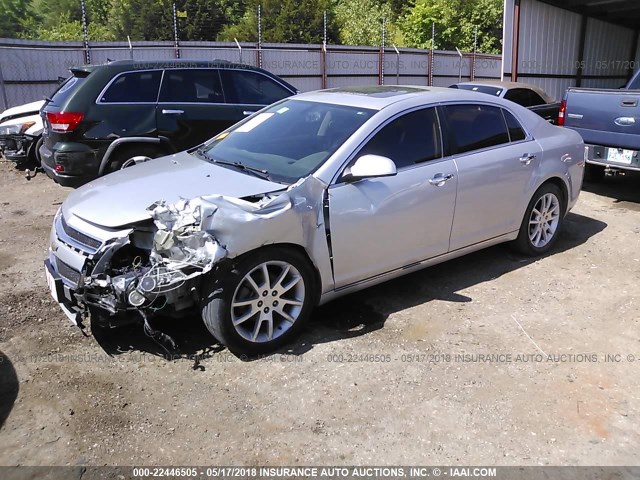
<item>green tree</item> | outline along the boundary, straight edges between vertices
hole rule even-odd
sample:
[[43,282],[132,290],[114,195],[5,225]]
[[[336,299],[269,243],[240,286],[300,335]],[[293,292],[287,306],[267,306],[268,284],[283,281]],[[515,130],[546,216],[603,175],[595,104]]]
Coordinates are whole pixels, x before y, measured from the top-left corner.
[[172,2],[168,0],[113,0],[110,11],[110,16],[113,20],[110,26],[118,39],[126,39],[128,35],[132,40],[173,40],[173,19]]
[[478,50],[487,53],[500,53],[501,49],[500,43],[502,28],[502,0],[417,0],[415,6],[407,13],[402,22],[402,29],[407,46],[423,48],[431,48],[431,39],[432,25],[435,24],[436,35],[434,48],[448,50],[453,50],[457,47],[464,51],[472,51],[476,26],[478,30]]
[[14,38],[23,34],[28,28],[28,19],[34,16],[31,7],[30,0],[0,0],[0,38]]
[[338,38],[338,29],[330,11],[331,7],[329,0],[250,0],[242,19],[236,24],[228,26],[222,30],[219,39],[229,41],[236,38],[240,41],[258,41],[258,31],[257,16],[258,4],[261,4],[262,36],[264,42],[303,43],[322,43],[323,37],[323,12],[328,11],[327,37],[329,42],[336,42]]
[[396,43],[401,44],[396,38],[398,31],[394,22],[395,16],[389,3],[377,0],[342,0],[336,3],[335,11],[340,30],[340,40],[342,44],[353,45],[380,45],[382,41],[382,19],[385,18],[386,44]]

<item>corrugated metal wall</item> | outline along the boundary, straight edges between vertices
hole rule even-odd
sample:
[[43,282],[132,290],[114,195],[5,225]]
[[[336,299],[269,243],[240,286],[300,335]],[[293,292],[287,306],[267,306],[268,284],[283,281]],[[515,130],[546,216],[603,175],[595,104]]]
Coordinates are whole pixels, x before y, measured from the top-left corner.
[[[58,77],[67,77],[69,67],[85,64],[85,53],[81,42],[46,42],[0,39],[0,72],[5,80],[0,86],[6,96],[8,106],[20,105],[50,95],[57,84]],[[282,77],[301,91],[308,91],[322,88],[323,80],[321,45],[263,44],[261,49],[262,67]],[[328,46],[325,60],[326,84],[329,88],[356,84],[375,85],[379,84],[379,48],[340,46]],[[386,49],[383,64],[385,84],[401,84],[428,85],[430,60],[429,51],[418,49],[401,49],[399,61],[394,49]],[[257,66],[259,57],[256,44],[242,44],[242,53],[234,43],[214,42],[183,42],[178,46],[181,59],[202,60],[222,59]],[[458,81],[459,71],[463,80],[469,80],[473,67],[472,55],[466,54],[461,63],[456,52],[435,51],[433,65],[433,85],[448,86]],[[108,61],[132,58],[127,42],[92,42],[89,53],[92,63],[100,64]],[[133,57],[137,60],[170,60],[176,58],[173,42],[134,42]],[[475,61],[475,78],[500,78],[500,57],[496,55],[477,55]],[[4,107],[4,96],[0,90],[0,107]]]
[[[635,34],[633,30],[592,18],[587,18],[583,60],[579,59],[580,36],[582,24],[582,15],[535,0],[520,0],[520,28],[518,58],[518,81],[534,84],[539,86],[556,99],[561,99],[567,87],[576,85],[578,66],[583,65],[581,86],[588,87],[615,88],[625,84],[630,70],[638,67],[630,57]],[[505,18],[503,60],[503,74],[506,78],[511,72],[511,55],[514,0],[505,0]],[[640,60],[640,48],[635,58]]]

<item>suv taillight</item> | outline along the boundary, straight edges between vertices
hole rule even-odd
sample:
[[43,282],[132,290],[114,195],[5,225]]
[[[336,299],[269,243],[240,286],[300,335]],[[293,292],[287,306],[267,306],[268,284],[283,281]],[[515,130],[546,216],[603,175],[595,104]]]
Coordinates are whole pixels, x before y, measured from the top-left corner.
[[73,131],[76,128],[83,118],[83,113],[73,112],[46,112],[47,118],[51,126],[51,131],[64,133]]
[[559,126],[563,126],[565,122],[566,104],[566,100],[562,100],[558,116],[558,120],[557,125]]

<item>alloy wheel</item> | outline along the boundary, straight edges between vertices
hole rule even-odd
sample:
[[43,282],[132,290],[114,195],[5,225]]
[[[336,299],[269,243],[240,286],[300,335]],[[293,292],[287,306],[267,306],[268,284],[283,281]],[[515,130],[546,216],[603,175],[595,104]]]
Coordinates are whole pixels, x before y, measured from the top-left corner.
[[246,340],[257,343],[268,342],[282,335],[292,327],[302,312],[305,299],[305,283],[302,275],[294,266],[285,261],[267,261],[258,265],[246,274],[238,284],[234,293],[231,304],[231,317],[232,323],[237,332]]

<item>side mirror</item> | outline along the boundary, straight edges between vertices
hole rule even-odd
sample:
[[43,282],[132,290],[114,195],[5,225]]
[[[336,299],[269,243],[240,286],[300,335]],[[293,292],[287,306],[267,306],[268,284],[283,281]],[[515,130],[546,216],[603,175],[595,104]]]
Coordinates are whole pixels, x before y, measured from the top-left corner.
[[397,174],[397,170],[394,162],[389,158],[377,155],[367,154],[360,157],[349,167],[345,171],[342,177],[343,181],[351,182],[365,178],[369,178],[393,176]]

